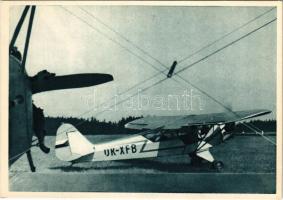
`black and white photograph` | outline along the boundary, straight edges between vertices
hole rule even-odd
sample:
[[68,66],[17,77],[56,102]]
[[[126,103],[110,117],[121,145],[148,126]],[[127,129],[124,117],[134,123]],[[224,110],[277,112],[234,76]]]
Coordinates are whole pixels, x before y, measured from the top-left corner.
[[7,47],[9,51],[7,70],[8,112],[7,121],[8,193],[21,192],[63,192],[106,193],[222,194],[268,194],[275,199],[280,192],[282,163],[278,163],[282,141],[282,130],[278,129],[282,118],[281,112],[282,106],[282,61],[279,54],[282,50],[281,3],[277,2],[223,3],[169,2],[108,2],[60,3],[8,4]]

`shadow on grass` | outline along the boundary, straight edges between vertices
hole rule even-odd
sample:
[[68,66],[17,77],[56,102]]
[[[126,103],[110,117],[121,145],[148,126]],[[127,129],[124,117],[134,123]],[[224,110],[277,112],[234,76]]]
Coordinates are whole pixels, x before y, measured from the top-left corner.
[[165,163],[157,161],[151,160],[137,159],[139,160],[128,160],[112,161],[112,164],[116,164],[114,163],[120,164],[124,164],[126,165],[122,165],[100,166],[88,166],[90,167],[72,165],[68,166],[61,166],[51,167],[48,169],[61,170],[64,172],[80,172],[92,170],[130,170],[135,169],[156,170],[162,172],[181,173],[196,172],[200,172],[204,173],[209,172],[217,172],[212,168],[210,163],[203,163],[197,166],[193,166],[188,163]]

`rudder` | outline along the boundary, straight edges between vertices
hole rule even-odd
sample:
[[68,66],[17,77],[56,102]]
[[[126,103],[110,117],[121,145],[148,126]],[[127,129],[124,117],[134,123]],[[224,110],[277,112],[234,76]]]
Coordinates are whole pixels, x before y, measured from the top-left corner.
[[88,154],[93,153],[93,144],[88,141],[73,125],[69,124],[62,124],[58,129],[57,131],[55,145],[55,154],[57,158],[63,161],[68,161],[70,162]]

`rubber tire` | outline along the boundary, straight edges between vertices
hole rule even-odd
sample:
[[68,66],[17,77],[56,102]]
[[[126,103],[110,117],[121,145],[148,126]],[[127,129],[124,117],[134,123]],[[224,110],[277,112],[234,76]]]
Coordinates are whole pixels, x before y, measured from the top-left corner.
[[213,168],[217,170],[218,171],[222,171],[224,167],[224,165],[222,161],[214,161],[213,164]]

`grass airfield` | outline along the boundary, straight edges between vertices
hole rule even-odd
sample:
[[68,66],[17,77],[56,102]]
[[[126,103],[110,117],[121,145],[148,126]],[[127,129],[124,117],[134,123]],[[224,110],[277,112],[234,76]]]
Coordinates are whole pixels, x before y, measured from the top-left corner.
[[[37,148],[32,148],[32,155],[37,172],[33,173],[30,172],[29,166],[25,154],[11,166],[9,175],[10,179],[10,191],[43,191],[98,192],[188,192],[192,193],[196,192],[204,193],[208,192],[223,193],[275,193],[276,147],[259,136],[244,136],[236,135],[231,139],[211,149],[211,151],[216,160],[221,160],[224,164],[224,168],[221,172],[217,172],[206,163],[199,167],[191,166],[189,157],[185,155],[144,159],[116,161],[108,161],[84,163],[78,163],[72,166],[69,163],[58,160],[55,156],[54,146],[55,140],[55,136],[47,136],[46,143],[51,149],[50,154],[44,154]],[[122,137],[124,135],[96,135],[86,137],[93,143],[99,143]],[[269,138],[275,141],[275,136],[269,136]]]

